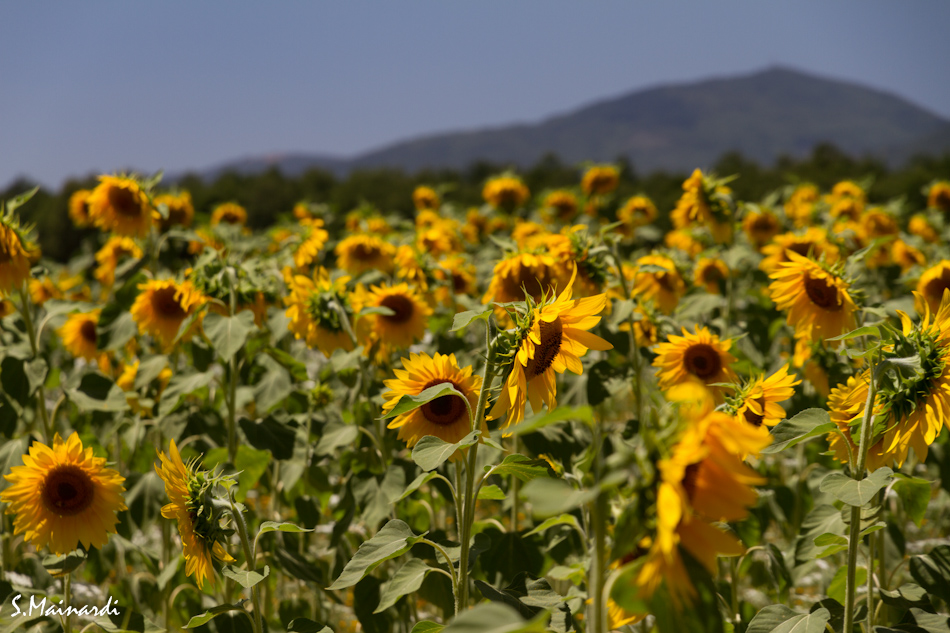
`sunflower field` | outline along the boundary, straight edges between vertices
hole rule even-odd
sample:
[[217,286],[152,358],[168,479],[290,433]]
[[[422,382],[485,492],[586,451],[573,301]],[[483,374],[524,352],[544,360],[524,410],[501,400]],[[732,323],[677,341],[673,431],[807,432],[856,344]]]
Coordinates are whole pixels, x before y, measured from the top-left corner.
[[902,199],[872,200],[870,181],[843,180],[826,191],[806,182],[781,187],[757,202],[736,199],[728,179],[697,170],[685,181],[674,209],[659,209],[647,195],[619,196],[617,166],[589,165],[570,188],[532,192],[513,171],[486,180],[481,206],[462,205],[439,183],[415,188],[413,217],[365,206],[345,214],[312,200],[281,211],[270,229],[251,231],[238,201],[197,210],[188,191],[135,175],[105,175],[69,200],[69,219],[90,237],[66,264],[43,258],[30,219],[30,192],[4,201],[0,213],[0,631],[264,631],[404,633],[678,632],[763,633],[950,632],[950,451],[944,429],[950,417],[950,181],[934,180],[924,190],[925,208]]

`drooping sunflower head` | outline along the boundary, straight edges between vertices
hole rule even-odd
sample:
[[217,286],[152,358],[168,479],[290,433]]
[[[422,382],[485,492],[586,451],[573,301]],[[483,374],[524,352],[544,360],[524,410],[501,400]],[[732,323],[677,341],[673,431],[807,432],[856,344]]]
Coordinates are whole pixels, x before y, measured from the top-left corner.
[[430,187],[424,186],[417,186],[413,192],[412,197],[415,208],[419,211],[426,210],[435,210],[439,208],[441,203],[440,197],[436,191]]
[[576,277],[573,289],[576,296],[590,296],[601,293],[607,281],[608,267],[603,249],[598,249],[600,242],[591,236],[586,226],[580,224],[570,227],[564,227],[559,234],[551,234],[541,240],[542,248],[552,256],[556,263],[558,276],[563,279],[569,278],[576,269]]
[[619,182],[619,172],[617,168],[611,165],[594,165],[587,169],[582,178],[581,187],[585,194],[589,196],[608,194],[616,189]]
[[540,412],[543,403],[552,411],[556,406],[556,374],[566,370],[582,375],[583,369],[580,359],[589,349],[602,350],[614,349],[610,343],[588,331],[599,323],[601,313],[606,305],[606,294],[578,299],[572,299],[572,288],[577,270],[559,296],[546,293],[539,304],[529,303],[530,311],[522,320],[518,329],[521,336],[509,374],[501,393],[489,415],[493,419],[507,419],[505,428],[523,420],[525,403],[530,402],[534,413]]
[[95,258],[98,265],[94,272],[94,277],[105,286],[112,286],[115,281],[116,270],[120,262],[126,258],[139,259],[143,256],[143,251],[132,238],[120,236],[111,236],[96,254]]
[[30,278],[32,258],[37,249],[29,238],[28,231],[21,228],[17,217],[13,215],[4,215],[0,207],[0,293],[10,293],[21,288],[24,282]]
[[23,456],[23,466],[14,466],[5,478],[11,483],[0,495],[0,500],[8,504],[7,513],[16,515],[14,522],[15,534],[21,534],[37,548],[48,547],[53,554],[66,554],[81,545],[85,548],[102,548],[107,542],[109,533],[116,533],[117,513],[126,509],[123,498],[123,478],[117,471],[105,467],[106,459],[94,457],[92,448],[84,449],[78,433],[74,433],[65,441],[56,433],[52,447],[34,441],[27,454]]
[[781,265],[769,276],[773,280],[767,290],[778,309],[788,312],[787,323],[795,329],[796,337],[814,340],[824,340],[838,336],[856,328],[855,314],[856,307],[849,293],[850,284],[838,273],[811,259],[789,252],[790,261]]
[[338,266],[351,275],[357,275],[370,270],[379,270],[383,272],[390,272],[394,266],[393,259],[396,253],[396,246],[373,235],[357,234],[346,238],[340,241],[335,248]]
[[77,228],[85,228],[92,225],[88,204],[88,199],[92,190],[81,189],[74,192],[70,197],[68,204],[68,210],[69,216]]
[[[389,390],[382,396],[387,400],[383,406],[383,413],[391,411],[404,395],[417,395],[429,388],[444,383],[449,383],[463,396],[453,395],[441,396],[412,411],[396,416],[390,421],[388,428],[399,429],[398,438],[403,441],[411,448],[424,436],[431,435],[450,443],[458,442],[472,430],[473,421],[469,419],[469,411],[476,411],[481,384],[481,377],[472,374],[471,366],[460,368],[454,355],[435,354],[434,358],[421,352],[402,359],[403,369],[393,369],[396,378],[384,381]],[[455,452],[453,459],[460,458],[460,452]],[[487,427],[483,423],[482,433],[487,433]]]
[[578,204],[577,197],[570,191],[561,189],[553,191],[544,198],[542,205],[542,215],[547,222],[552,222],[556,221],[565,222],[569,222],[577,215],[578,209]]
[[507,212],[511,212],[523,206],[530,196],[530,192],[520,179],[512,174],[506,174],[489,179],[482,190],[483,199],[494,208]]
[[294,260],[295,266],[299,269],[304,269],[316,262],[329,237],[329,233],[325,230],[323,220],[319,218],[309,218],[301,221],[301,225],[304,229],[303,238],[300,244],[294,254]]
[[915,308],[919,314],[923,314],[928,309],[932,314],[938,311],[945,291],[950,287],[950,260],[943,260],[937,264],[927,269],[921,276],[918,282],[915,295]]
[[199,590],[207,580],[213,587],[215,580],[215,561],[226,562],[235,561],[223,547],[232,531],[223,526],[223,512],[213,504],[214,489],[226,479],[198,468],[196,461],[183,462],[174,440],[171,440],[168,454],[159,453],[161,465],[154,466],[163,483],[170,502],[162,508],[162,516],[177,522],[186,564],[186,574],[194,577]]
[[97,346],[97,327],[100,313],[98,309],[85,313],[75,313],[70,315],[60,332],[64,346],[73,356],[84,358],[90,361],[95,359],[98,353]]
[[[140,333],[152,335],[164,350],[170,350],[174,345],[180,329],[185,320],[195,314],[206,301],[205,297],[188,281],[179,283],[171,279],[166,280],[151,280],[139,286],[140,291],[130,311],[133,319],[137,324]],[[183,339],[188,339],[194,327],[183,335]]]
[[[429,317],[433,311],[419,294],[406,283],[394,285],[373,286],[369,291],[360,284],[351,296],[351,304],[356,315],[356,335],[365,346],[367,355],[373,346],[380,344],[380,353],[386,356],[394,349],[405,349],[422,339],[425,334]],[[363,313],[368,309],[373,311]]]
[[790,399],[794,394],[794,386],[801,384],[796,375],[788,373],[787,363],[768,378],[761,375],[741,386],[735,396],[729,398],[729,409],[733,411],[737,421],[759,427],[764,425],[768,427],[774,426],[785,418],[786,412],[780,403]]
[[233,202],[226,202],[215,207],[212,212],[211,221],[211,226],[216,226],[222,224],[226,224],[236,226],[244,226],[247,221],[247,210],[242,206]]
[[[187,190],[176,194],[169,193],[156,196],[154,202],[156,208],[155,218],[160,230],[164,232],[175,226],[189,227],[193,224],[194,210],[191,195]],[[158,212],[164,204],[165,214]]]
[[730,275],[730,271],[726,265],[721,259],[706,258],[702,258],[697,262],[694,274],[694,284],[705,289],[709,294],[723,294],[723,286]]
[[[860,428],[868,393],[869,371],[848,377],[847,382],[832,389],[828,397],[828,406],[831,421],[835,423],[840,432],[830,432],[827,437],[829,447],[839,461],[846,463],[857,457]],[[880,427],[872,437],[868,451],[867,466],[871,471],[893,462],[893,456],[884,451],[884,442]],[[879,399],[875,399],[873,412],[876,417],[882,413]]]
[[937,181],[930,185],[927,195],[927,204],[928,208],[937,209],[945,213],[950,212],[950,181]]
[[148,196],[138,181],[130,177],[104,175],[99,177],[100,182],[92,192],[87,200],[89,215],[93,223],[103,231],[125,236],[145,237],[152,226],[154,209]]
[[705,386],[717,402],[722,402],[725,388],[715,383],[732,383],[737,378],[731,366],[736,362],[736,358],[729,352],[731,340],[724,341],[704,327],[698,327],[695,334],[689,333],[684,327],[683,336],[671,335],[666,342],[659,344],[655,351],[657,355],[652,364],[658,368],[659,388],[665,391],[683,383],[692,382]]
[[294,333],[296,338],[305,340],[309,347],[320,349],[328,359],[336,349],[353,350],[353,343],[343,324],[342,317],[339,311],[348,309],[346,285],[349,277],[340,277],[332,281],[329,272],[320,266],[315,270],[312,278],[300,275],[292,276],[288,281],[289,294],[284,300],[288,308],[286,314],[289,319],[288,328]]
[[686,283],[680,275],[672,259],[663,255],[655,254],[642,257],[637,260],[637,271],[634,281],[633,294],[642,302],[652,301],[656,308],[665,314],[671,314],[678,304],[680,298],[686,293]]

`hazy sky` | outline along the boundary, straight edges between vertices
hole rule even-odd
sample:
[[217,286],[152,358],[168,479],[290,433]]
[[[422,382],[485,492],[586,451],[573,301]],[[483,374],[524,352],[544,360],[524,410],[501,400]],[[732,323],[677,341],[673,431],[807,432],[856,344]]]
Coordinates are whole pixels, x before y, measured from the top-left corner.
[[74,2],[29,1],[0,3],[0,188],[21,175],[57,187],[67,177],[132,168],[145,172],[202,168],[239,157],[286,152],[322,153],[348,156],[398,140],[430,132],[539,120],[601,98],[659,84],[741,74],[778,64],[891,91],[950,119],[950,3],[942,1],[819,0],[794,2],[613,0],[420,1],[242,2],[237,0]]

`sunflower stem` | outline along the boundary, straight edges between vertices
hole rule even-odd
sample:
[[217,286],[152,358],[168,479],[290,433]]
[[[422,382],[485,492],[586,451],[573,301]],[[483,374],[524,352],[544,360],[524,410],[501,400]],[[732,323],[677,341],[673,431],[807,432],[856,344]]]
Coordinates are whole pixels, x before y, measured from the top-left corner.
[[[636,317],[632,311],[629,320],[630,329],[628,335],[629,356],[632,360],[633,370],[633,393],[635,401],[636,420],[640,427],[644,428],[642,417],[642,393],[641,364],[642,360],[639,347],[636,340],[635,327]],[[618,243],[614,243],[611,253],[614,261],[623,296],[627,299],[631,299],[631,291],[624,276]]]
[[[477,442],[468,449],[466,473],[466,485],[461,516],[460,537],[459,582],[459,611],[465,610],[468,606],[469,574],[469,560],[471,532],[476,507],[475,498],[475,472],[477,464],[477,452],[479,443]],[[495,360],[495,348],[491,340],[490,326],[486,332],[487,353],[485,367],[483,372],[481,389],[477,404],[473,429],[480,429],[484,420],[488,395],[496,373]]]
[[[231,513],[234,518],[238,533],[244,552],[247,563],[247,567],[248,571],[253,571],[255,567],[255,553],[252,548],[249,540],[245,521],[242,512],[235,507],[233,498],[228,494]],[[255,633],[263,633],[263,628],[258,585],[251,586],[251,593],[254,615],[253,625]]]
[[[22,306],[21,313],[25,323],[34,359],[39,358],[39,346],[32,316],[32,306],[24,285],[20,289],[20,294]],[[45,389],[43,384],[39,384],[36,395],[36,405],[37,411],[42,422],[46,443],[51,444],[53,437],[53,432],[46,407]]]
[[[591,599],[590,616],[591,625],[587,633],[606,633],[607,629],[604,596],[606,552],[606,519],[607,511],[606,496],[603,491],[599,491],[592,504],[591,511],[591,519],[593,534],[593,551],[591,555],[590,578],[588,592]],[[602,471],[602,454],[603,432],[601,420],[595,419],[592,430],[593,437],[595,485],[600,483]]]
[[[518,516],[520,509],[519,497],[520,481],[516,476],[512,475],[511,489],[512,499],[510,523],[510,529],[512,533],[517,533],[518,529]],[[512,453],[516,455],[519,451],[519,438],[516,434],[512,439]]]
[[[855,612],[856,572],[858,548],[860,540],[861,506],[852,506],[848,548],[844,625],[843,631],[849,632],[853,629]],[[880,370],[881,365],[875,365],[873,354],[869,357],[870,363],[868,393],[862,420],[857,456],[857,462],[852,474],[853,479],[857,481],[864,480],[868,453],[870,448],[869,437],[872,431],[873,423],[873,409],[876,392],[877,375]],[[870,576],[870,564],[868,572]]]

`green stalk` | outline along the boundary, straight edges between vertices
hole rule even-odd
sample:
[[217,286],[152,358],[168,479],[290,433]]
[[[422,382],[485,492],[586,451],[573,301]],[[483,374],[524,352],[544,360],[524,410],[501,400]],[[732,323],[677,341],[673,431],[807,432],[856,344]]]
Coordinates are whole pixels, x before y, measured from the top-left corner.
[[[591,558],[590,577],[588,592],[591,599],[590,616],[591,625],[587,633],[606,633],[607,629],[606,616],[606,605],[604,599],[604,594],[606,555],[606,540],[607,500],[604,491],[599,491],[592,504],[591,513],[591,520],[594,539]],[[594,421],[593,432],[593,440],[595,453],[594,464],[595,484],[600,482],[602,467],[602,429],[599,419]]]
[[[849,633],[853,630],[854,621],[856,585],[855,580],[857,561],[858,547],[860,539],[860,526],[861,506],[852,506],[848,550],[846,585],[845,612],[843,632]],[[867,398],[861,426],[861,432],[857,453],[857,462],[852,473],[853,480],[859,481],[865,478],[867,456],[870,448],[868,439],[871,433],[873,422],[873,408],[876,391],[876,376],[878,369],[874,364],[872,357]]]
[[[248,536],[246,524],[241,512],[235,508],[233,499],[229,496],[231,513],[234,518],[240,540],[242,544],[247,564],[248,571],[253,571],[255,564],[255,552],[252,550]],[[255,633],[263,633],[263,627],[258,586],[254,584],[251,588],[252,601],[254,613],[254,617],[253,624]]]
[[69,611],[69,607],[71,603],[71,572],[65,575],[64,580],[64,596],[65,614],[64,629],[65,633],[71,633],[72,630],[71,625],[71,615]]
[[[512,475],[511,489],[512,499],[510,523],[510,531],[517,534],[518,528],[518,516],[520,509],[519,497],[520,485],[520,481],[516,476]],[[516,455],[519,451],[519,439],[517,435],[512,438],[512,453]]]
[[[641,356],[635,333],[635,319],[632,311],[629,320],[630,329],[628,333],[629,356],[631,357],[633,368],[633,393],[635,401],[636,420],[640,425],[641,429],[645,428],[642,416],[642,401]],[[614,244],[611,253],[613,257],[623,295],[627,299],[631,299],[631,291],[624,276],[618,245]]]
[[[468,449],[466,475],[466,486],[462,504],[462,522],[460,529],[459,590],[459,611],[465,610],[468,605],[468,593],[469,587],[468,568],[472,525],[474,521],[475,507],[475,473],[477,462],[477,450],[480,443],[476,443]],[[485,411],[489,392],[495,376],[495,350],[488,332],[486,332],[487,350],[486,364],[483,372],[481,389],[475,415],[473,429],[480,429],[485,416]]]
[[[20,293],[22,308],[21,312],[26,326],[34,359],[39,358],[39,346],[32,316],[32,306],[24,286],[21,286]],[[36,396],[36,404],[37,412],[42,422],[46,443],[51,444],[53,437],[53,432],[46,408],[45,393],[45,388],[42,383],[38,388]]]

